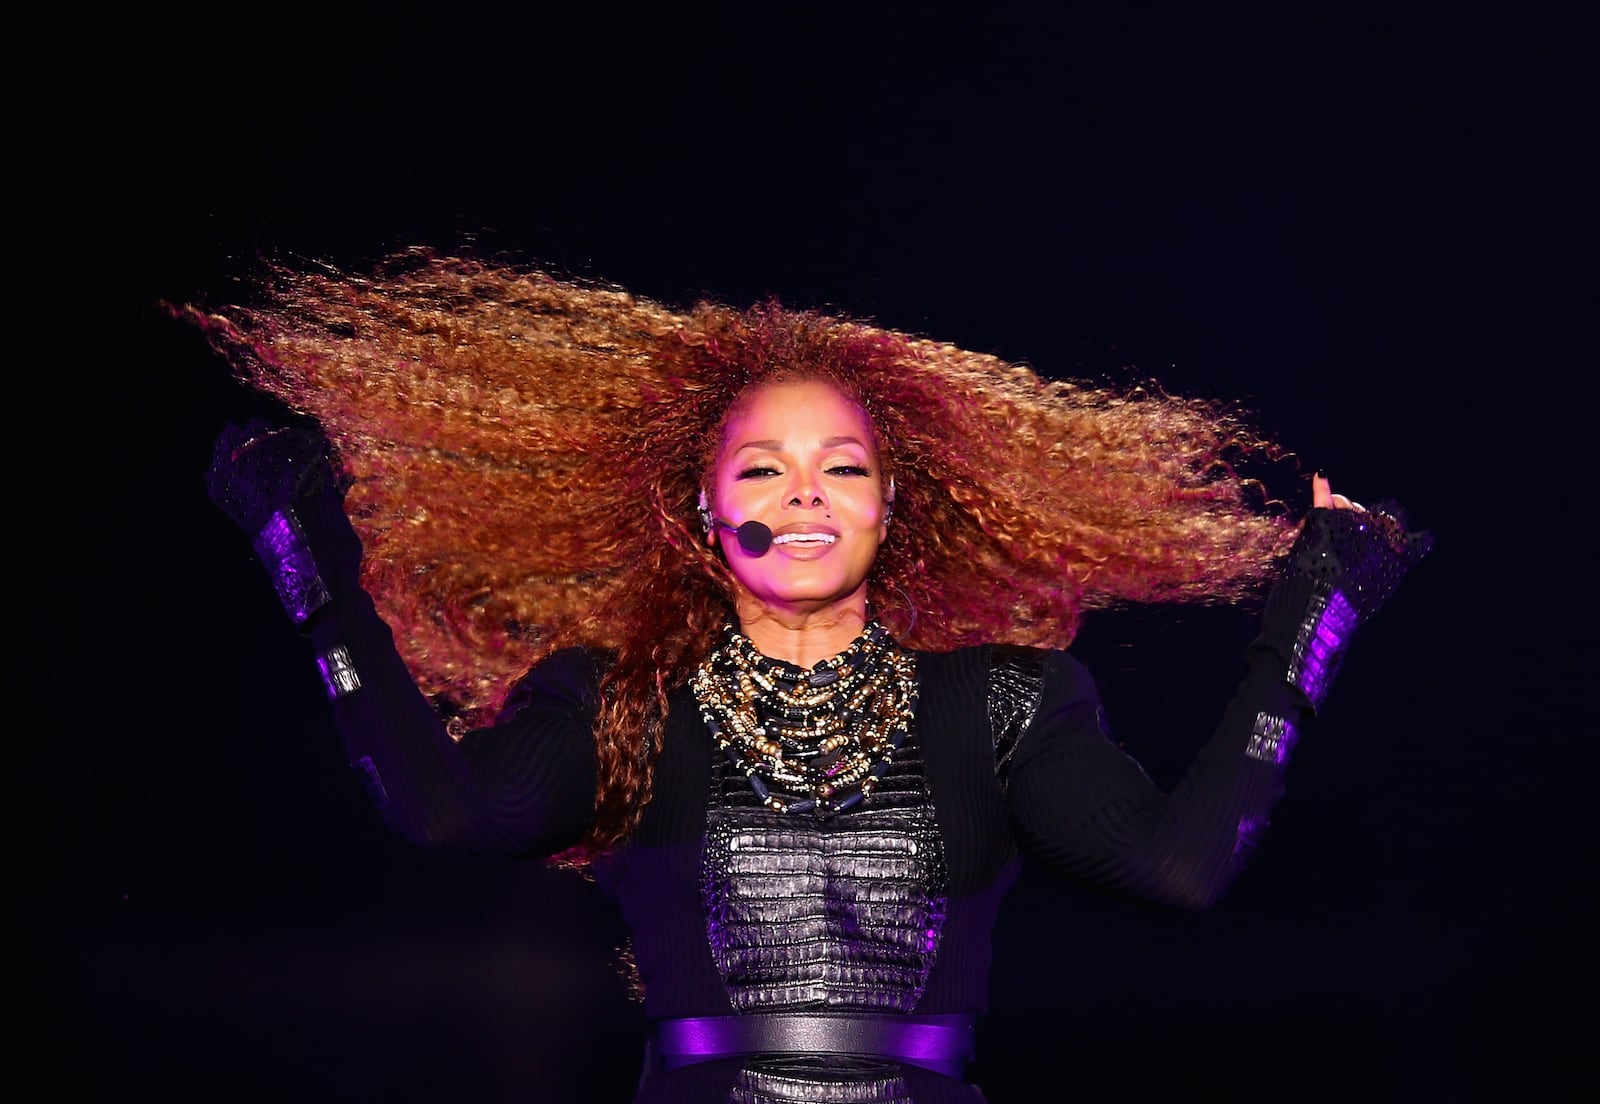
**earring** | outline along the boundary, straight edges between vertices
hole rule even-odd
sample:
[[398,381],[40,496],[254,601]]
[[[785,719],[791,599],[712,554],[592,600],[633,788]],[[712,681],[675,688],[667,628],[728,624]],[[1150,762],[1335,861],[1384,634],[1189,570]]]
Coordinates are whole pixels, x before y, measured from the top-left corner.
[[708,536],[712,533],[714,525],[714,519],[708,503],[706,492],[701,488],[698,497],[697,508],[704,532]]
[[887,525],[892,517],[895,500],[895,487],[892,475],[888,484],[885,502],[885,507],[883,519],[883,523]]

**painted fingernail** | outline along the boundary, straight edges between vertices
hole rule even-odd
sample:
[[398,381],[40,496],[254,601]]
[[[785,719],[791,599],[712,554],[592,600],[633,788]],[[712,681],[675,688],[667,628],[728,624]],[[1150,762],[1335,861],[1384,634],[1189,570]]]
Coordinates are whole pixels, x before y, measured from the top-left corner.
[[1322,469],[1318,469],[1315,474],[1316,478],[1325,480],[1327,477],[1325,471]]

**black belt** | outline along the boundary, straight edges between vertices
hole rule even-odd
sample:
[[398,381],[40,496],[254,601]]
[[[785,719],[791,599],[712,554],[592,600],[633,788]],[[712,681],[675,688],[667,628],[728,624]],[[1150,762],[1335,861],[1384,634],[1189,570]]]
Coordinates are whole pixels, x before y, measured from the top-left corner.
[[650,1049],[664,1071],[701,1061],[738,1055],[769,1054],[821,1055],[840,1054],[883,1058],[930,1069],[954,1078],[963,1076],[965,1063],[975,1056],[974,1016],[966,1014],[915,1016],[886,1014],[758,1013],[740,1015],[659,1020]]

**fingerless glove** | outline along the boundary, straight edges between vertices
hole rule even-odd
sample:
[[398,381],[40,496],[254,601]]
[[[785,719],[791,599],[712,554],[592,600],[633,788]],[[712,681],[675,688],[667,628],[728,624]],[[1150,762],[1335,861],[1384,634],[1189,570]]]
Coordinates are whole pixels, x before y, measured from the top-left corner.
[[358,584],[362,547],[342,504],[348,486],[333,466],[331,445],[323,434],[303,427],[275,426],[254,418],[245,425],[230,424],[217,438],[206,481],[209,498],[248,534],[282,604],[293,622],[303,630],[319,611]]

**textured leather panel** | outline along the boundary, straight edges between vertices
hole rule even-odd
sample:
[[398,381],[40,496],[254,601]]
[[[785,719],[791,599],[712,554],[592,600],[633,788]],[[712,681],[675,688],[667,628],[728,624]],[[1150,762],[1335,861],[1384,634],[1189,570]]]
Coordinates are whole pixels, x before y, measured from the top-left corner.
[[913,1011],[936,956],[947,907],[945,858],[914,739],[908,739],[872,802],[831,818],[780,814],[759,805],[742,775],[718,764],[702,862],[702,892],[711,949],[734,1008],[741,1011],[806,1007]]
[[728,1099],[728,1104],[914,1104],[908,1087],[892,1066],[878,1063],[853,1073],[836,1059],[831,1059],[828,1069],[820,1070],[801,1062],[764,1061],[742,1071]]
[[1003,790],[1006,786],[1009,764],[1021,738],[1037,712],[1044,686],[1044,653],[1037,649],[1012,645],[991,645],[987,701],[991,731],[994,743],[996,776]]

